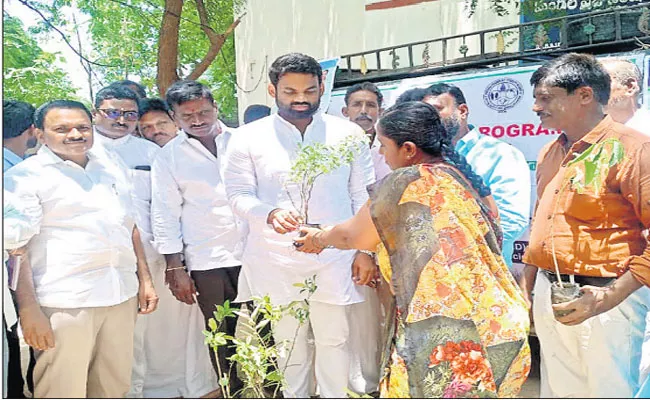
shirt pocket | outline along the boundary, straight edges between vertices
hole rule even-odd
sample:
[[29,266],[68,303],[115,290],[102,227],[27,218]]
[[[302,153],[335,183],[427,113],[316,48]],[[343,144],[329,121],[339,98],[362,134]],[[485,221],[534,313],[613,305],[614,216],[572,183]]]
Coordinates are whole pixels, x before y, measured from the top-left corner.
[[[567,218],[567,222],[571,223],[571,218],[577,222],[588,223],[602,225],[606,220],[604,217],[606,213],[602,196],[587,191],[580,193],[574,190],[569,190],[563,202],[564,206],[564,213]],[[559,206],[558,212],[562,212],[562,210]]]

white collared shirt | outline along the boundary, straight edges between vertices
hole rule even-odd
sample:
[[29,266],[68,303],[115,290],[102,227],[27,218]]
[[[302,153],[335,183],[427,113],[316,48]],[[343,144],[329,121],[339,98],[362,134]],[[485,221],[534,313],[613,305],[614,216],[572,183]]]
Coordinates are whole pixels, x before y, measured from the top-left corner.
[[380,152],[381,143],[375,135],[375,137],[371,147],[371,153],[373,164],[375,171],[376,180],[379,181],[392,172],[391,168],[388,165],[385,160],[385,157]]
[[242,239],[243,224],[234,215],[228,203],[223,182],[223,166],[225,153],[231,134],[223,124],[221,133],[215,139],[217,146],[217,158],[196,139],[192,138],[182,131],[162,148],[153,165],[152,172],[152,222],[155,247],[160,254],[173,254],[183,252],[189,270],[200,271],[241,265]]
[[[351,279],[351,265],[355,251],[328,249],[317,255],[297,252],[291,244],[297,233],[280,235],[266,222],[269,212],[276,208],[294,209],[284,186],[299,145],[319,142],[329,145],[334,145],[351,135],[362,137],[366,134],[358,125],[338,117],[316,114],[304,133],[304,142],[301,133],[291,124],[276,114],[241,127],[234,133],[228,152],[225,172],[226,190],[234,212],[239,216],[246,219],[250,227],[244,252],[242,272],[240,276],[240,300],[246,300],[246,295],[261,296],[269,294],[274,304],[285,304],[304,297],[293,284],[302,282],[313,275],[317,275],[316,283],[318,288],[311,299],[325,303],[341,305],[363,301],[363,296],[356,289]],[[331,225],[345,221],[354,215],[368,199],[367,186],[374,182],[374,172],[368,146],[363,146],[351,163],[316,179],[309,205],[309,222]]]
[[[132,234],[134,223],[129,185],[122,171],[104,152],[93,149],[88,152],[88,162],[85,168],[70,161],[64,161],[43,145],[36,155],[27,159],[7,172],[4,177],[4,189],[12,195],[4,202],[17,202],[16,206],[29,229],[24,229],[22,236],[11,239],[18,244],[28,241],[28,254],[31,264],[36,295],[41,306],[63,308],[98,307],[120,304],[137,294],[136,259],[132,243]],[[37,210],[28,213],[19,210]]]
[[155,158],[160,150],[159,146],[147,140],[130,135],[115,139],[104,136],[95,130],[94,135],[94,146],[101,147],[117,156],[128,180],[131,185],[136,221],[148,263],[162,262],[162,257],[155,251],[152,244],[153,236],[151,224],[151,167]]
[[639,108],[635,113],[632,118],[625,123],[625,125],[642,133],[647,136],[650,136],[650,110],[643,108]]

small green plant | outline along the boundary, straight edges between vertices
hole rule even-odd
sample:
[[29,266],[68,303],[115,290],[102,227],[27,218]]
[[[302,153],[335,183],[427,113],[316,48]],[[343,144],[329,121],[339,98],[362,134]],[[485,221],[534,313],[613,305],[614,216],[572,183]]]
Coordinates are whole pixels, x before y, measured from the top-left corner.
[[[257,398],[276,398],[280,390],[287,386],[284,377],[286,366],[281,369],[277,363],[278,357],[286,355],[286,359],[290,359],[300,327],[308,321],[309,315],[309,300],[317,289],[315,274],[303,282],[294,284],[305,297],[302,301],[295,301],[283,306],[277,306],[272,304],[269,296],[253,297],[254,308],[249,313],[243,312],[231,307],[228,300],[222,305],[217,305],[214,317],[209,320],[209,330],[204,330],[205,342],[216,354],[219,348],[224,346],[235,347],[235,354],[230,357],[231,367],[237,367],[244,386],[239,393],[231,393],[229,381],[230,371],[226,372],[221,370],[221,366],[217,362],[219,382],[224,398],[231,398],[235,396]],[[286,316],[291,316],[297,319],[299,323],[292,341],[272,342],[272,333],[270,327]],[[238,316],[246,328],[246,332],[243,338],[233,337],[218,330],[227,318],[231,318]]]
[[[368,137],[364,136],[356,136],[350,135],[336,145],[327,145],[319,142],[308,145],[300,145],[295,159],[291,167],[289,175],[285,183],[285,189],[294,207],[304,219],[305,223],[308,223],[309,203],[314,185],[317,178],[330,173],[344,165],[352,162],[357,151],[363,146],[368,144]],[[298,199],[289,188],[297,184],[299,197]]]

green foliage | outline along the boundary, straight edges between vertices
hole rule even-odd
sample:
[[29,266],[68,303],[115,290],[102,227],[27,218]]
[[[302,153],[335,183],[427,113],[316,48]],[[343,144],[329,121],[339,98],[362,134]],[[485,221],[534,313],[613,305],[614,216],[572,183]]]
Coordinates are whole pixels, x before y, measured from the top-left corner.
[[[295,209],[299,212],[306,222],[308,222],[308,214],[309,202],[316,179],[321,176],[332,172],[346,164],[350,164],[362,146],[368,146],[368,138],[364,135],[363,137],[350,135],[336,145],[328,145],[321,143],[314,143],[310,145],[300,145],[297,154],[291,167],[287,181],[285,183],[285,188]],[[299,202],[292,196],[291,185],[297,185],[300,199]]]
[[622,161],[624,157],[624,149],[622,143],[617,139],[610,138],[592,145],[577,157],[567,164],[574,174],[570,181],[571,187],[581,194],[587,189],[593,189],[595,193],[599,193],[603,182],[609,172],[609,169]]
[[[78,16],[77,20],[88,19],[88,38],[82,37],[82,41],[89,39],[93,52],[84,56],[104,66],[92,66],[99,78],[98,84],[105,85],[116,80],[139,78],[141,83],[146,86],[149,96],[165,96],[158,92],[156,81],[158,44],[166,0],[75,0],[75,4],[78,10],[90,19]],[[224,44],[220,53],[209,68],[198,80],[210,87],[219,106],[220,114],[226,120],[237,120],[236,75],[234,40],[232,34]],[[195,0],[184,0],[179,29],[178,73],[181,79],[185,78],[204,57],[211,44],[201,28]],[[245,0],[204,0],[210,28],[221,34],[244,9]],[[43,0],[36,5],[58,29],[66,27],[73,33],[74,24],[61,11],[62,7],[71,6],[72,0]],[[52,28],[42,22],[33,32],[43,35],[54,35]],[[76,35],[67,39],[76,46]]]
[[[301,288],[300,293],[306,295],[302,301],[295,301],[287,305],[279,306],[272,304],[269,296],[253,297],[254,308],[250,313],[242,312],[231,308],[228,301],[217,307],[213,318],[209,320],[209,331],[204,329],[205,343],[209,345],[215,353],[223,346],[235,346],[235,354],[229,359],[238,367],[240,376],[245,386],[240,393],[230,393],[228,374],[223,371],[219,370],[219,383],[226,398],[230,398],[234,396],[259,398],[276,397],[279,390],[286,386],[284,378],[285,369],[280,369],[276,360],[282,355],[289,359],[294,347],[299,327],[306,323],[309,315],[309,299],[317,291],[316,279],[315,275],[302,282],[293,285]],[[272,343],[272,334],[271,329],[263,330],[288,315],[295,317],[299,324],[292,341],[287,341]],[[248,332],[243,338],[236,338],[218,331],[226,319],[238,316]]]
[[3,98],[25,101],[37,107],[47,101],[60,98],[75,99],[76,88],[72,84],[63,70],[52,65],[57,59],[64,60],[59,55],[46,52],[41,49],[33,35],[25,31],[19,19],[3,14],[3,29],[4,33],[3,46],[3,75],[4,79]]

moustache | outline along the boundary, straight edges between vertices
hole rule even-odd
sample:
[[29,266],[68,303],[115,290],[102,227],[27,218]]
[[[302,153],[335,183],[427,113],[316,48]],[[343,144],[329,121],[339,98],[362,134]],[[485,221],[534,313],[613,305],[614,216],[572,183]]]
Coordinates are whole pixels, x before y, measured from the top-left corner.
[[117,122],[116,122],[112,124],[113,127],[128,128],[128,125],[123,123]]
[[85,138],[80,138],[78,139],[65,139],[63,142],[63,144],[71,144],[87,142]]
[[366,120],[372,122],[372,119],[368,116],[364,114],[362,114],[355,118],[355,122],[356,121]]
[[205,127],[208,125],[205,123],[201,123],[203,124],[190,124],[191,128],[196,129]]
[[538,117],[546,117],[550,116],[550,114],[543,112],[539,112],[537,113],[536,113]]
[[314,106],[310,103],[306,102],[302,102],[298,103],[291,103],[291,106],[304,106],[310,107]]

